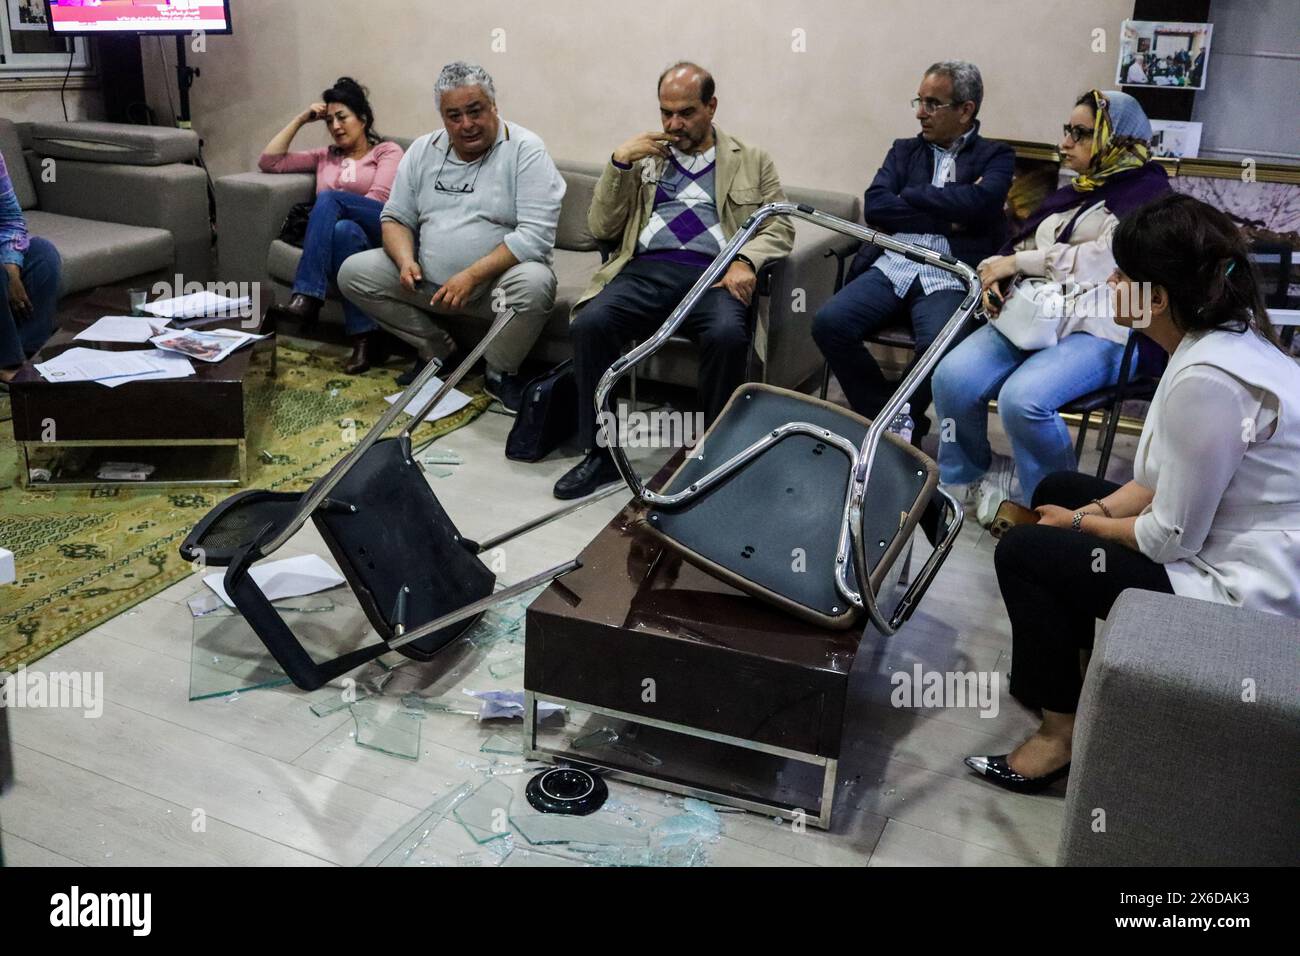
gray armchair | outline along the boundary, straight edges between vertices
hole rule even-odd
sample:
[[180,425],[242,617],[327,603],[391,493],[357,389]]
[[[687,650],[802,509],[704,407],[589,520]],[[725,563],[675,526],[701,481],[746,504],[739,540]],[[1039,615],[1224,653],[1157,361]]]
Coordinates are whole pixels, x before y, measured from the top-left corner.
[[1228,865],[1293,865],[1300,857],[1300,822],[1295,803],[1300,786],[1300,621],[1275,615],[1140,590],[1127,590],[1116,602],[1092,653],[1079,706],[1058,863],[1065,865],[1221,866]]
[[185,281],[207,282],[211,277],[211,241],[206,174],[191,162],[198,160],[198,139],[192,131],[105,123],[14,123],[0,118],[0,146],[31,233],[52,241],[63,259],[62,294],[78,292],[99,285],[143,277],[182,275]]

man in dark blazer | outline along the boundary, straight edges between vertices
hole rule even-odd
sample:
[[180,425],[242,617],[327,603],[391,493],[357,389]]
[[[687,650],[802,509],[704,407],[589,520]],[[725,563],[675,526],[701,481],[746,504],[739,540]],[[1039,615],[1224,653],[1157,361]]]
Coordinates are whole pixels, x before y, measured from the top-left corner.
[[[978,67],[962,61],[945,61],[932,65],[926,72],[913,103],[921,129],[917,136],[895,141],[865,195],[864,220],[871,227],[959,259],[974,267],[1003,244],[1007,227],[1004,206],[1014,173],[1014,153],[1009,146],[980,137],[977,116],[984,92]],[[912,327],[918,358],[935,338],[964,297],[961,283],[953,274],[865,244],[849,270],[849,281],[815,316],[812,333],[855,411],[874,418],[895,390],[863,343],[864,336],[903,319]],[[925,412],[932,400],[928,376],[913,395],[914,443],[930,430]]]

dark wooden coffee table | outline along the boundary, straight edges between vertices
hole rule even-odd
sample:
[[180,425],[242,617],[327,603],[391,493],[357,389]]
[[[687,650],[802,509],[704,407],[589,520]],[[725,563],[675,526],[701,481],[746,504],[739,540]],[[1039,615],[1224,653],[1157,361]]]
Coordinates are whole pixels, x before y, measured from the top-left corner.
[[[631,782],[830,828],[850,671],[863,637],[863,627],[837,631],[812,625],[733,588],[682,559],[639,526],[645,507],[631,502],[581,552],[582,567],[551,584],[526,610],[524,750],[527,757],[553,762],[576,762],[599,766]],[[536,707],[543,701],[568,707],[570,726],[557,731],[539,720]],[[578,749],[574,744],[584,734],[608,728],[621,739],[608,744],[597,738]],[[649,483],[661,488],[680,462],[680,452]],[[572,723],[580,712],[590,717],[574,737]]]
[[[149,480],[119,482],[133,486],[240,485],[247,481],[247,447],[250,436],[253,391],[268,386],[275,373],[275,335],[238,350],[218,364],[194,361],[195,375],[187,378],[131,382],[113,389],[94,382],[49,383],[32,367],[74,347],[108,350],[152,349],[153,345],[75,341],[74,336],[104,315],[130,315],[126,289],[103,288],[66,301],[59,311],[57,332],[10,384],[14,434],[18,449],[18,481],[23,486],[91,487],[111,483],[95,476],[104,461],[142,461],[156,466]],[[254,329],[238,318],[184,325],[201,329],[232,328],[261,333],[262,317]],[[31,481],[32,468],[51,471],[49,480]]]

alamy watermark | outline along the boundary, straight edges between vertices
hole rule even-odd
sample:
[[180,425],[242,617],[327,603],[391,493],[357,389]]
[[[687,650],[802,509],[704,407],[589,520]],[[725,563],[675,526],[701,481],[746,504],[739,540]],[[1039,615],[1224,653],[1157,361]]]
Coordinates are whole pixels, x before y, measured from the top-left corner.
[[890,697],[891,705],[897,708],[979,708],[981,718],[995,718],[999,711],[1000,674],[995,671],[947,672],[925,671],[919,662],[913,665],[912,671],[895,671],[889,680],[894,687]]
[[625,448],[693,448],[703,436],[706,428],[704,413],[660,409],[645,411],[628,411],[626,406],[620,405],[617,412],[601,411],[598,420],[597,445],[602,448],[611,447],[610,436],[617,436],[618,446]]
[[44,709],[48,708],[81,709],[85,718],[97,718],[102,715],[104,699],[103,689],[104,677],[103,672],[47,672],[29,670],[24,665],[15,672],[0,671],[0,707],[19,709]]

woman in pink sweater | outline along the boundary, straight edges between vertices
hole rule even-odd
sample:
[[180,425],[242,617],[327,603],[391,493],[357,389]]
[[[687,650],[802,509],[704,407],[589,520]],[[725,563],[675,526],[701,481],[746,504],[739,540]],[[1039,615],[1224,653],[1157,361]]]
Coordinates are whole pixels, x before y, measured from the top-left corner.
[[[269,173],[315,172],[317,197],[311,212],[289,304],[269,310],[274,317],[292,319],[308,325],[316,321],[330,284],[349,255],[382,246],[380,215],[391,189],[403,151],[396,143],[382,142],[374,129],[374,116],[364,89],[352,78],[342,77],[314,104],[297,116],[270,141],[259,160],[259,170]],[[360,374],[384,359],[383,333],[374,321],[349,302],[344,301],[345,329],[353,343],[353,352],[343,367],[346,374]],[[304,125],[322,119],[333,140],[333,145],[303,152],[288,152],[292,140]]]

